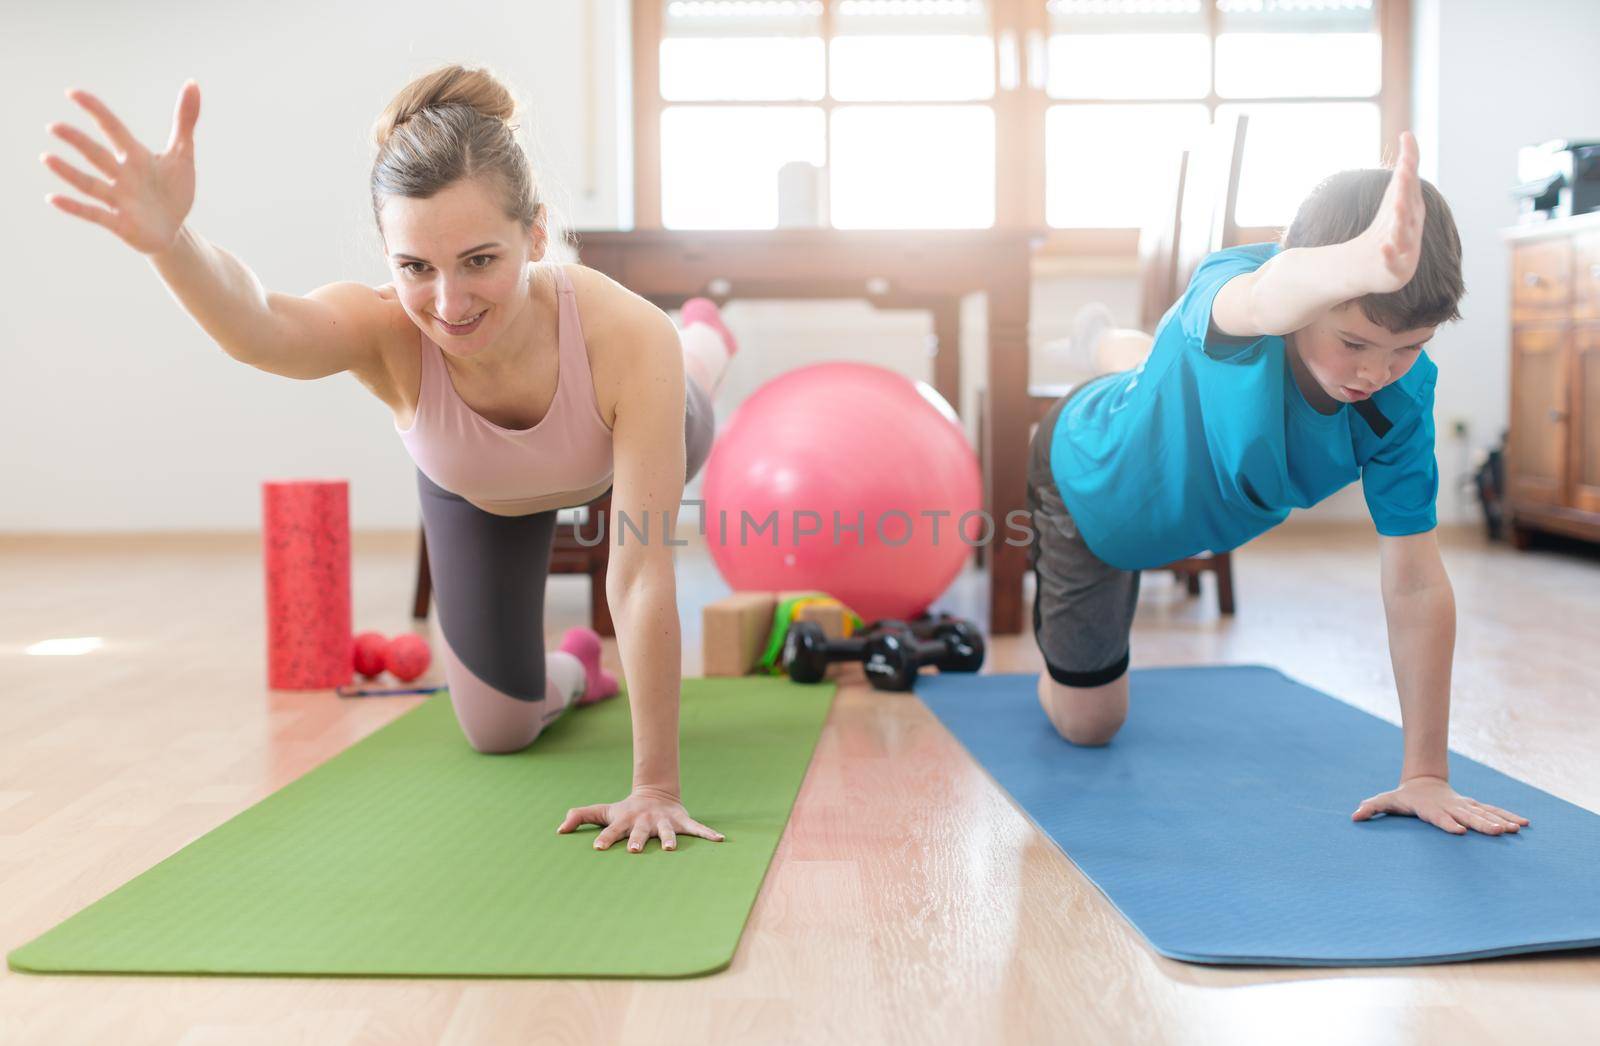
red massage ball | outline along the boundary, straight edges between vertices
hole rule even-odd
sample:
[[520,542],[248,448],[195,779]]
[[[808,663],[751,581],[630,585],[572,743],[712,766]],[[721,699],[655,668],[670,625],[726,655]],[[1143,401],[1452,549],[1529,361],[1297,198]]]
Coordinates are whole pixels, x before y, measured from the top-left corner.
[[375,677],[384,671],[389,652],[390,642],[383,634],[373,631],[367,631],[356,635],[353,640],[353,666],[356,672],[369,679]]
[[386,666],[389,672],[402,681],[409,682],[421,676],[430,664],[431,652],[427,641],[418,634],[405,633],[397,636],[388,644]]

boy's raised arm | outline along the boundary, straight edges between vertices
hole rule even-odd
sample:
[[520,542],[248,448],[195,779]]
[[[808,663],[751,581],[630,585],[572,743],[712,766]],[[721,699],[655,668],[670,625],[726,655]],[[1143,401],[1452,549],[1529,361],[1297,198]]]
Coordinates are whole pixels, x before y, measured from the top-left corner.
[[1417,168],[1417,145],[1410,132],[1402,133],[1399,159],[1372,224],[1363,232],[1348,242],[1312,248],[1291,248],[1278,253],[1259,268],[1233,278],[1218,291],[1213,302],[1211,324],[1216,332],[1235,338],[1287,334],[1305,327],[1329,308],[1361,296],[1395,292],[1412,279],[1420,257],[1425,211]]

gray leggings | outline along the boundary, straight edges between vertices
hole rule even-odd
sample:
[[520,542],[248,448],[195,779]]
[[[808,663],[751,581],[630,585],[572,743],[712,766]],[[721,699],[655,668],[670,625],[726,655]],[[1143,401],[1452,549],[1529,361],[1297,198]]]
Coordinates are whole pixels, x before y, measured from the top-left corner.
[[[443,642],[440,651],[453,708],[470,745],[482,752],[512,752],[526,747],[566,706],[547,695],[543,608],[557,513],[554,509],[522,516],[490,514],[433,482],[419,470],[417,474],[429,565]],[[685,443],[686,482],[697,474],[709,453],[715,426],[711,398],[693,378],[686,379]]]

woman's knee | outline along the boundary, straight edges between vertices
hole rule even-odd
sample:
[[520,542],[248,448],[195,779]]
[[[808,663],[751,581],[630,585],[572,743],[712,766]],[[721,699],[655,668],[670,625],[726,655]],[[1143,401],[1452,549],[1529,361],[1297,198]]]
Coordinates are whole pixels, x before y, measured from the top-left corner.
[[513,754],[528,749],[541,731],[536,723],[531,730],[525,729],[509,731],[469,731],[467,735],[469,745],[479,754]]
[[1084,688],[1070,687],[1056,681],[1046,672],[1040,672],[1038,690],[1041,706],[1058,733],[1068,742],[1082,746],[1101,746],[1109,743],[1126,720],[1128,705],[1128,686],[1126,673],[1105,685]]
[[528,748],[542,731],[550,708],[546,693],[542,666],[538,674],[538,691],[510,693],[485,679],[462,661],[450,640],[448,632],[442,628],[438,647],[452,708],[463,734],[472,748],[485,754],[507,754]]
[[511,754],[528,748],[543,730],[544,702],[511,702],[505,695],[492,692],[463,696],[463,700],[453,702],[458,722],[469,744],[475,751],[485,754]]

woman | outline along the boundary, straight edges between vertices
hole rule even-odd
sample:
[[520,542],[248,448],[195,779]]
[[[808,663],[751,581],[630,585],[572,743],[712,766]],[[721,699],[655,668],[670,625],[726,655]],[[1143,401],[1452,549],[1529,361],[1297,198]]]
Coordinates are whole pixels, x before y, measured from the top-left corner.
[[[470,743],[481,752],[521,751],[563,711],[616,693],[616,682],[599,670],[597,635],[573,629],[554,653],[543,650],[543,601],[557,509],[591,503],[612,489],[614,534],[624,512],[633,524],[676,514],[685,481],[697,472],[709,451],[713,422],[710,398],[735,347],[709,301],[686,304],[682,337],[660,310],[592,269],[544,262],[549,218],[512,125],[515,101],[487,71],[449,66],[420,77],[397,95],[374,127],[378,153],[370,176],[373,210],[394,280],[378,289],[351,282],[331,283],[301,298],[265,291],[249,268],[184,225],[195,195],[194,132],[200,101],[196,83],[183,85],[166,151],[149,153],[100,101],[82,90],[67,93],[94,118],[117,152],[64,123],[50,126],[105,177],[96,177],[51,154],[44,165],[104,207],[56,194],[48,202],[69,215],[102,225],[148,258],[177,299],[229,356],[266,371],[302,380],[349,372],[392,410],[397,431],[415,461],[452,706]],[[671,851],[679,831],[721,842],[724,836],[689,816],[681,802],[678,760],[679,627],[671,549],[658,531],[654,540],[627,540],[613,549],[606,586],[634,719],[634,783],[626,799],[571,809],[557,831],[598,824],[597,850],[625,837],[635,853],[654,835]]]

